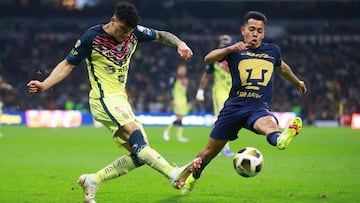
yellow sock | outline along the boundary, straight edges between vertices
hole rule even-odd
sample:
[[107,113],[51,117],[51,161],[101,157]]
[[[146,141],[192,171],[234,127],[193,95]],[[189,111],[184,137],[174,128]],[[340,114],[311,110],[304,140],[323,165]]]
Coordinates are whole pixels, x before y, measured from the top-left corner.
[[179,138],[183,137],[183,127],[179,126],[178,125],[177,130],[176,137]]
[[148,146],[147,146],[142,149],[141,150],[137,155],[139,158],[141,160],[154,169],[158,171],[164,175],[168,178],[169,178],[171,172],[173,171],[174,167],[167,162],[160,154]]
[[125,155],[120,157],[107,166],[100,170],[94,174],[94,178],[95,180],[98,184],[104,181],[109,180],[127,173],[137,167],[134,162],[130,155]]
[[170,123],[166,129],[167,132],[168,130],[169,134],[173,126],[173,123],[171,123],[171,125]]

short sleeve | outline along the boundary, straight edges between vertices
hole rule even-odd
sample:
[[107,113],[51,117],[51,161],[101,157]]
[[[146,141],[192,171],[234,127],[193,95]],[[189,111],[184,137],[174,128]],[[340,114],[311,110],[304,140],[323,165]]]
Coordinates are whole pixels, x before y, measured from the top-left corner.
[[78,65],[84,59],[90,56],[92,47],[92,38],[89,33],[90,32],[85,32],[84,34],[80,36],[80,37],[76,42],[74,46],[71,50],[69,54],[66,56],[66,60],[70,63],[74,65]]
[[279,67],[281,64],[281,53],[280,49],[278,45],[274,44],[275,48],[275,67]]
[[207,64],[205,68],[207,70],[205,70],[207,74],[212,74],[214,71],[214,64],[213,63],[211,64]]
[[137,37],[140,43],[141,42],[152,41],[156,40],[156,31],[154,29],[145,27],[140,25],[137,25],[134,29],[134,33]]

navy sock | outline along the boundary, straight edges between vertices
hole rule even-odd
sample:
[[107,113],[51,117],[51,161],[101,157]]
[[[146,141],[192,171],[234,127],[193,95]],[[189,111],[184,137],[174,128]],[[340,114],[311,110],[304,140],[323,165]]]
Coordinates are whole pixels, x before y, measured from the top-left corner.
[[280,132],[278,131],[270,133],[266,136],[268,143],[269,143],[273,146],[277,146],[277,140],[280,135]]
[[202,172],[209,163],[210,162],[204,163],[206,162],[202,162],[200,168],[193,173],[192,175],[195,179],[199,179],[201,175]]
[[144,139],[144,138],[140,130],[135,130],[130,136],[129,140],[128,140],[130,145],[134,151],[135,154],[138,154],[141,150],[142,149],[146,146],[148,146]]
[[140,161],[136,155],[135,154],[131,154],[130,156],[133,161],[135,166],[138,167],[142,166],[143,164],[144,166],[144,163]]
[[180,126],[182,126],[182,120],[178,121],[179,120],[175,120],[173,123],[173,125]]

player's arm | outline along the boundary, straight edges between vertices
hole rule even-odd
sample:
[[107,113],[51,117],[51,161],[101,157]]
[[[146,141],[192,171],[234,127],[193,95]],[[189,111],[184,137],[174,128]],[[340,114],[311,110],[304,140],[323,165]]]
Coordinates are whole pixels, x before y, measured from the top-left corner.
[[5,90],[11,91],[14,90],[13,86],[5,81],[2,75],[0,75],[0,89]]
[[204,91],[208,83],[209,77],[210,75],[208,73],[204,72],[201,78],[198,90],[197,89],[196,100],[198,103],[202,103],[204,100]]
[[223,48],[219,48],[212,51],[207,54],[204,58],[204,62],[207,64],[214,63],[221,60],[222,59],[227,55],[233,52],[240,51],[241,51],[247,48],[248,44],[241,41],[234,44]]
[[188,47],[186,43],[180,39],[175,35],[169,32],[165,31],[154,30],[156,31],[156,41],[166,44],[170,46],[176,46],[177,48],[178,54],[179,54],[181,58],[186,59],[184,60],[191,58],[193,54],[192,50]]
[[298,89],[301,93],[305,93],[307,90],[306,86],[304,82],[298,79],[291,69],[288,64],[286,64],[282,59],[281,64],[278,68],[277,66],[277,71],[287,80]]
[[37,80],[33,80],[31,81],[27,84],[29,92],[29,93],[34,94],[40,92],[42,92],[48,89],[61,81],[72,71],[75,66],[76,65],[71,64],[65,59],[59,63],[45,80],[41,82]]
[[173,90],[175,85],[176,80],[175,77],[171,77],[169,80],[168,87],[168,92],[170,100],[173,102],[174,98]]

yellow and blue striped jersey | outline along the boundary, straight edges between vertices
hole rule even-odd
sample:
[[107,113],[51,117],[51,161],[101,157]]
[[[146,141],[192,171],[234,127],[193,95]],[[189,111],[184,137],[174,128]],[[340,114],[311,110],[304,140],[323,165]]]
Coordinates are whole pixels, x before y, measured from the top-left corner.
[[228,66],[227,61],[224,60],[220,62],[216,62],[212,64],[208,64],[206,67],[206,73],[209,74],[213,74],[214,79],[213,80],[213,84],[212,88],[213,94],[220,93],[224,93],[228,94],[230,91],[232,81]]
[[114,37],[110,35],[103,30],[102,25],[97,25],[90,28],[80,36],[71,52],[67,55],[66,60],[73,65],[78,65],[84,58],[86,61],[91,89],[89,95],[90,98],[102,98],[115,95],[122,95],[126,96],[126,84],[130,61],[133,54],[139,42],[154,41],[156,38],[156,31],[153,29],[141,26],[140,25],[136,26],[131,34],[121,41],[117,41]]
[[169,81],[169,91],[171,100],[173,100],[177,103],[187,104],[188,102],[188,95],[187,91],[188,83],[188,78],[185,76],[181,76],[177,75],[176,77],[171,77]]

